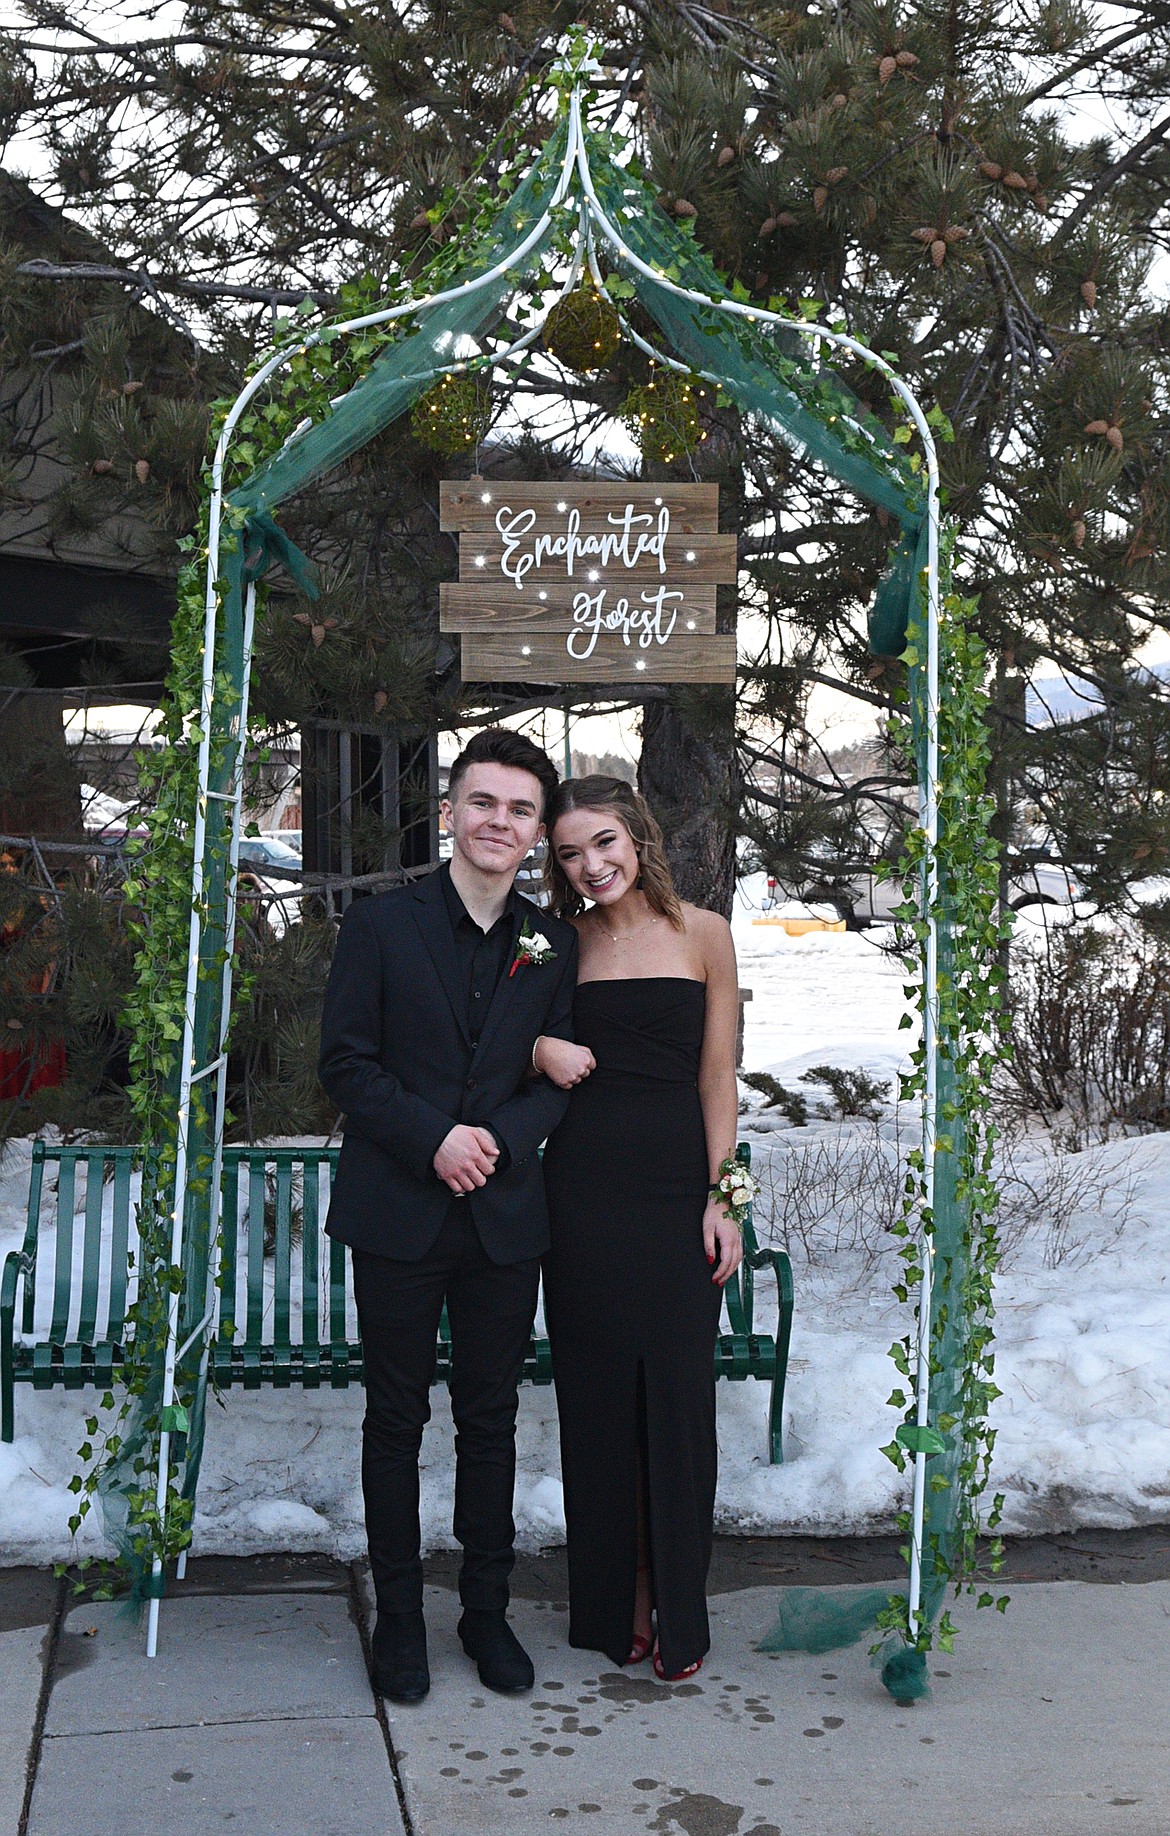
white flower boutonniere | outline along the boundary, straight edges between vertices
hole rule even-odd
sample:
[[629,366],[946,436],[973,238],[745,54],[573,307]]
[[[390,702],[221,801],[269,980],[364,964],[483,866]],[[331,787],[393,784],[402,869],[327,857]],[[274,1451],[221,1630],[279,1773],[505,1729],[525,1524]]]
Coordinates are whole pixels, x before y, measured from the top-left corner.
[[533,930],[529,919],[525,918],[520,933],[516,954],[509,970],[510,980],[521,967],[529,965],[539,967],[554,959],[556,954],[547,938],[542,933]]

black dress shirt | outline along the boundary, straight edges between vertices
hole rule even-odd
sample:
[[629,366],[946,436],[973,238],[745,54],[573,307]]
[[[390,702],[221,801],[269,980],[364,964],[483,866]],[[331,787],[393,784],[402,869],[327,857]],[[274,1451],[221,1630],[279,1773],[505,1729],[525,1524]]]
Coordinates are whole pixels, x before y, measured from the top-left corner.
[[444,898],[452,928],[468,1033],[473,1047],[478,1045],[483,1022],[501,976],[510,970],[517,905],[515,891],[510,890],[503,912],[488,930],[484,931],[468,912],[452,880],[449,865],[445,864],[440,868]]
[[[514,953],[513,940],[516,934],[517,901],[514,889],[510,890],[502,914],[486,932],[470,915],[452,881],[449,864],[445,863],[440,869],[444,900],[451,923],[468,1033],[473,1048],[478,1047],[483,1022],[501,976],[509,972]],[[496,1135],[500,1151],[497,1172],[505,1171],[509,1160],[508,1150]]]

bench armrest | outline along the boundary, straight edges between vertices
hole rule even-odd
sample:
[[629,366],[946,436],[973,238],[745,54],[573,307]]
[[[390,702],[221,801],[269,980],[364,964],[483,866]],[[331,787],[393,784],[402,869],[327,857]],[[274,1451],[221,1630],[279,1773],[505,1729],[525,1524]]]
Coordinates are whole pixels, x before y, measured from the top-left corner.
[[13,1354],[14,1326],[18,1283],[22,1275],[27,1283],[35,1271],[35,1254],[25,1247],[10,1252],[5,1259],[0,1285],[0,1442],[9,1443],[14,1439],[14,1358]]
[[778,1312],[775,1339],[775,1367],[769,1407],[769,1443],[771,1464],[780,1464],[783,1460],[782,1428],[784,1395],[788,1365],[794,1305],[794,1289],[791,1263],[787,1252],[771,1247],[757,1248],[745,1251],[745,1264],[754,1271],[770,1267],[775,1273],[778,1291]]

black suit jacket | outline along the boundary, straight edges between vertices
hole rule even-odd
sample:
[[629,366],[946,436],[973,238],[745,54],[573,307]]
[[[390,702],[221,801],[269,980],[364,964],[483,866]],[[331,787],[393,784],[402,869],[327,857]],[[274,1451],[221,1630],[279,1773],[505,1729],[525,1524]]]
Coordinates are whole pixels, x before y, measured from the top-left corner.
[[454,939],[438,873],[413,884],[352,903],[341,924],[324,1004],[319,1074],[325,1089],[345,1115],[344,1137],[327,1221],[328,1234],[361,1250],[403,1260],[421,1258],[437,1238],[453,1194],[432,1169],[433,1155],[456,1122],[489,1126],[507,1151],[507,1164],[465,1199],[489,1257],[502,1264],[540,1256],[548,1246],[548,1224],[538,1147],[564,1114],[569,1094],[531,1072],[531,1050],[540,1033],[572,1038],[571,1011],[576,978],[577,936],[573,927],[517,895],[510,966],[523,920],[550,941],[556,957],[502,974],[473,1050],[457,976]]

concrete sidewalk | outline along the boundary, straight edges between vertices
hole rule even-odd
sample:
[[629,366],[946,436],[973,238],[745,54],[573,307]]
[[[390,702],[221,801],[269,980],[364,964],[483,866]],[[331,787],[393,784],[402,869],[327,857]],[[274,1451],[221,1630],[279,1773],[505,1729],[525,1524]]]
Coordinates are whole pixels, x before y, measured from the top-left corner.
[[822,1657],[759,1654],[752,1646],[774,1621],[778,1582],[896,1578],[888,1543],[721,1540],[712,1576],[713,1650],[697,1679],[672,1687],[567,1646],[561,1556],[520,1562],[513,1619],[538,1668],[531,1698],[499,1698],[484,1690],[457,1643],[453,1562],[441,1557],[429,1566],[428,1619],[434,1687],[425,1704],[383,1714],[369,1692],[363,1641],[368,1602],[365,1578],[322,1558],[192,1562],[190,1580],[164,1603],[160,1657],[147,1663],[138,1626],[113,1604],[70,1604],[56,1582],[32,1571],[0,1571],[0,1836],[200,1836],[232,1826],[260,1836],[473,1836],[497,1830],[528,1836],[558,1823],[597,1836],[798,1836],[883,1836],[909,1822],[940,1836],[1164,1836],[1170,1828],[1166,1712],[1170,1699],[1170,1532],[1155,1531],[1019,1543],[1010,1555],[1007,1617],[961,1608],[958,1650],[935,1660],[933,1699],[908,1711],[889,1702],[861,1646]]

